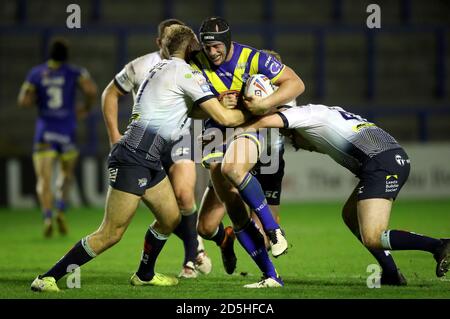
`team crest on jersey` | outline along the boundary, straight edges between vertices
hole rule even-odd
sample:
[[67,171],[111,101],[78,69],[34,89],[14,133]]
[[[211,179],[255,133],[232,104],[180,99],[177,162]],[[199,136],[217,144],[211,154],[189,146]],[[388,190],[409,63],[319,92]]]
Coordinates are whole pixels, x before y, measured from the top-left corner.
[[138,178],[138,183],[139,187],[145,187],[147,184],[147,178],[140,178],[139,180]]
[[273,60],[272,64],[271,62],[270,69],[269,67],[271,73],[274,74],[278,74],[280,72],[281,68],[281,64],[278,62],[274,60]]

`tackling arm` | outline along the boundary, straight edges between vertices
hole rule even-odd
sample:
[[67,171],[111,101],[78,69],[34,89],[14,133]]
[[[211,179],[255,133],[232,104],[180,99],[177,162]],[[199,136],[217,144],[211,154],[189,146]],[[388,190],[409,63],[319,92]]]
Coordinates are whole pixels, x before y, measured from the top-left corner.
[[202,110],[206,112],[213,120],[221,125],[228,127],[234,127],[243,124],[248,118],[249,114],[237,108],[233,109],[229,109],[224,107],[216,98],[212,98],[198,104]]
[[118,125],[118,103],[119,97],[124,95],[116,86],[112,80],[104,90],[102,94],[102,111],[109,139],[110,145],[117,143],[122,136],[119,130]]
[[262,128],[284,128],[285,124],[281,116],[277,114],[271,114],[273,115],[269,115],[253,119],[250,121],[246,123],[241,127],[245,130],[254,130]]
[[303,82],[297,74],[289,67],[285,65],[285,68],[280,76],[274,84],[279,87],[273,94],[263,98],[256,96],[244,97],[244,102],[246,106],[252,114],[259,115],[267,113],[271,108],[285,104],[291,101],[304,92],[305,86]]

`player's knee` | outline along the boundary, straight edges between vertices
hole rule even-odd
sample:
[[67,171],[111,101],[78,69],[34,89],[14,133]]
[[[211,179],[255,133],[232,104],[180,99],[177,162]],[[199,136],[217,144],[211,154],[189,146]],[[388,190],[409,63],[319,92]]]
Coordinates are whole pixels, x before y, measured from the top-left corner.
[[195,205],[195,202],[194,193],[192,189],[185,187],[187,188],[181,188],[175,189],[175,195],[177,202],[178,208],[179,206],[180,211],[187,212],[191,212]]
[[222,175],[230,181],[233,185],[237,185],[241,182],[244,177],[246,172],[243,171],[239,166],[234,164],[235,163],[222,163],[221,171]]
[[205,239],[209,239],[213,237],[214,233],[214,232],[217,227],[213,228],[211,224],[203,220],[199,220],[197,227],[197,231],[200,236]]
[[46,193],[51,192],[51,183],[49,179],[45,178],[38,178],[36,185],[36,191],[39,193]]

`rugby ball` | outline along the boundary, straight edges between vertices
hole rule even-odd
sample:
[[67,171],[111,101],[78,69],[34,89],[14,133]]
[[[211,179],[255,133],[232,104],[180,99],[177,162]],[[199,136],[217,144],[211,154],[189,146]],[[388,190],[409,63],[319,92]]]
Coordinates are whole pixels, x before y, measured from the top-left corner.
[[244,91],[244,95],[246,96],[257,95],[255,96],[265,97],[271,95],[274,91],[273,85],[272,84],[268,77],[262,74],[255,74],[257,75],[252,75],[246,82],[246,86]]

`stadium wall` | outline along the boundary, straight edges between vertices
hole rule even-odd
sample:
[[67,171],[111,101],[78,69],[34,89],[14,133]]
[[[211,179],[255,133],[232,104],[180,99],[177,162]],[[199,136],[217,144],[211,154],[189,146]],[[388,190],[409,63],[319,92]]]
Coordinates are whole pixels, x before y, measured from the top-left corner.
[[[342,200],[347,198],[357,183],[357,179],[348,171],[332,161],[329,157],[320,154],[303,151],[296,152],[289,148],[285,155],[286,165],[282,199],[286,202],[317,201],[325,201]],[[410,157],[412,168],[410,178],[398,198],[411,199],[423,199],[450,198],[450,143],[434,143],[420,144],[416,143],[403,145]],[[19,157],[17,158],[0,158],[0,206],[14,208],[37,207],[35,192],[35,179],[31,157]],[[78,166],[76,174],[76,184],[71,194],[71,206],[103,206],[108,185],[108,180],[105,157],[82,157]],[[203,168],[198,167],[197,197],[199,201],[208,180],[206,172]]]
[[[333,161],[330,157],[319,154],[301,150],[297,152],[290,150],[285,155],[286,164],[282,198],[285,201],[293,201],[342,200],[348,198],[358,181],[353,174]],[[411,160],[411,172],[408,180],[400,193],[399,198],[410,199],[427,199],[450,198],[450,143],[402,144]]]

